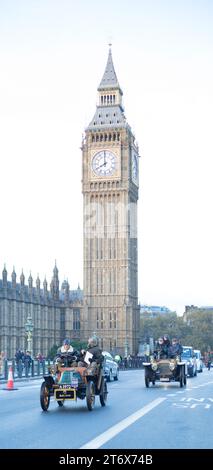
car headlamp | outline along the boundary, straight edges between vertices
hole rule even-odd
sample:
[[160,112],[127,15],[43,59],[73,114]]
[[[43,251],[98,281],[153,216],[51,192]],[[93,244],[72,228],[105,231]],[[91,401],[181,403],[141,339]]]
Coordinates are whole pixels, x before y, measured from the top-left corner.
[[176,366],[175,361],[174,363],[173,361],[169,363],[169,368],[172,372],[174,370]]
[[151,365],[152,370],[155,371],[156,371],[158,366],[156,362],[152,362]]

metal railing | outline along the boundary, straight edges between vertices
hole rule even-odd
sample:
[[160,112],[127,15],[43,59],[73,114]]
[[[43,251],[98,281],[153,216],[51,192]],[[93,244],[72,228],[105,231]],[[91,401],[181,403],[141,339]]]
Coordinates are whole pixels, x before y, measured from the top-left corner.
[[[34,359],[29,365],[27,362],[23,363],[23,361],[19,359],[18,363],[14,360],[4,360],[2,365],[2,369],[0,372],[0,381],[8,380],[9,368],[12,367],[13,379],[16,380],[24,378],[38,377],[42,377],[44,375],[48,373],[49,366],[53,364],[53,361],[47,360],[39,361]],[[142,369],[143,365],[144,358],[140,357],[126,358],[122,359],[119,363],[119,370]]]
[[22,378],[35,377],[40,377],[48,373],[48,368],[53,362],[49,360],[37,361],[39,360],[32,360],[30,364],[26,362],[24,364],[21,360],[17,363],[14,359],[12,360],[4,360],[3,364],[2,365],[2,369],[0,372],[0,380],[7,380],[8,378],[9,370],[11,366],[14,380],[17,380]]
[[131,358],[126,358],[122,359],[119,363],[119,368],[120,370],[137,369],[142,369],[143,367],[144,358],[140,357],[129,357]]

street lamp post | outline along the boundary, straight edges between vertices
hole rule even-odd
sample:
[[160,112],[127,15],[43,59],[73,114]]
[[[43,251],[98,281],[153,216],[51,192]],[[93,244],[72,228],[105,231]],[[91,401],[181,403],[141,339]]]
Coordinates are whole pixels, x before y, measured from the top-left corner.
[[27,335],[27,349],[32,355],[32,338],[33,328],[34,326],[32,322],[32,317],[30,316],[28,316],[27,319],[25,326],[25,330]]

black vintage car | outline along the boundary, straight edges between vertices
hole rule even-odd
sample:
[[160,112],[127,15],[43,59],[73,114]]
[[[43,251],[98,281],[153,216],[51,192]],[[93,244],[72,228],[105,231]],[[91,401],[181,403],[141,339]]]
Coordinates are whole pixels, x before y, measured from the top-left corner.
[[162,382],[173,382],[177,381],[181,387],[185,386],[187,381],[187,371],[186,362],[181,360],[179,356],[175,358],[170,358],[160,359],[153,357],[155,356],[150,356],[149,361],[143,363],[144,367],[145,377],[145,384],[148,389],[151,382],[153,386],[157,381]]
[[44,375],[44,381],[41,385],[40,396],[40,404],[43,411],[47,411],[50,403],[50,397],[54,397],[59,406],[63,406],[65,400],[74,401],[78,399],[86,399],[87,406],[89,411],[93,410],[95,403],[95,396],[98,395],[100,400],[101,406],[105,406],[107,398],[107,385],[103,373],[102,364],[92,363],[87,367],[83,366],[78,366],[77,363],[78,358],[72,354],[68,353],[61,354],[61,361],[58,365],[57,362],[53,367],[49,369],[49,374]]

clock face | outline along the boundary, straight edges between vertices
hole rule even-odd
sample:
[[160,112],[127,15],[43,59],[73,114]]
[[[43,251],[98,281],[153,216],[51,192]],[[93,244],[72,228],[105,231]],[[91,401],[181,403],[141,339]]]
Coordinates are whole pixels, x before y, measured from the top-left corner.
[[132,179],[136,181],[137,181],[138,177],[138,158],[136,154],[136,153],[133,152],[132,157]]
[[113,175],[116,169],[116,155],[111,152],[107,150],[102,150],[95,154],[92,160],[92,169],[96,175],[104,177],[111,176]]

